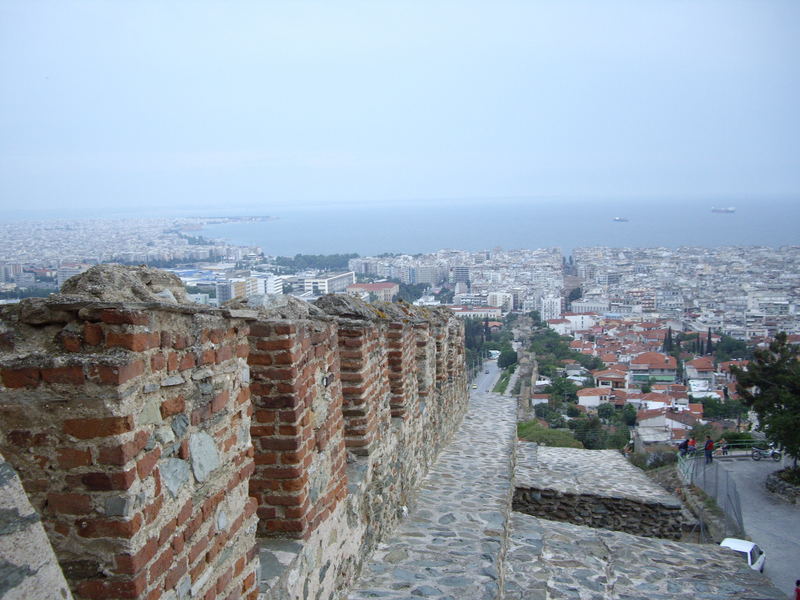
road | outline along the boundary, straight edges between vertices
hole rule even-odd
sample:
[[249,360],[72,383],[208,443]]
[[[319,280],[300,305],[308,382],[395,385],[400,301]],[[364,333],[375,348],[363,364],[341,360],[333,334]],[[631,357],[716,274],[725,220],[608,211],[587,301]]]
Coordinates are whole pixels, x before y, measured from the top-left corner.
[[[488,360],[483,362],[483,368],[471,383],[471,385],[476,385],[477,387],[476,391],[482,393],[490,392],[494,386],[500,373],[496,360]],[[488,375],[485,371],[489,371]]]
[[793,598],[794,582],[800,578],[800,505],[793,505],[772,496],[765,488],[765,479],[769,473],[782,468],[782,464],[771,461],[763,460],[757,462],[750,459],[738,459],[725,462],[725,468],[732,474],[740,499],[745,529],[749,538],[760,546],[767,554],[765,573],[774,584]]

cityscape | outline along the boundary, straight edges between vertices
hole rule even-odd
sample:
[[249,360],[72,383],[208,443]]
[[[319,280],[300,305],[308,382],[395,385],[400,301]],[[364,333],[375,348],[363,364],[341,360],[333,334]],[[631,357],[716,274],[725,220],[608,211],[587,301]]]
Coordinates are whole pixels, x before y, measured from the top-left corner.
[[785,600],[800,600],[800,4],[797,0],[648,0],[319,2],[4,0],[0,9],[0,445],[0,600]]

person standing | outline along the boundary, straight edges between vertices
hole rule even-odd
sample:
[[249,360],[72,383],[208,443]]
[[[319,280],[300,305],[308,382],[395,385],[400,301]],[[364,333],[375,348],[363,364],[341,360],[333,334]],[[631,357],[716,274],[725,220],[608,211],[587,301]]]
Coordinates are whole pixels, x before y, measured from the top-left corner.
[[691,436],[688,442],[688,446],[687,451],[690,456],[694,456],[694,455],[696,451],[696,442],[695,437]]
[[707,435],[704,445],[705,463],[708,464],[712,462],[713,460],[714,443],[711,439],[709,435]]
[[797,581],[796,579],[795,596],[795,600],[800,600],[800,579],[798,579]]

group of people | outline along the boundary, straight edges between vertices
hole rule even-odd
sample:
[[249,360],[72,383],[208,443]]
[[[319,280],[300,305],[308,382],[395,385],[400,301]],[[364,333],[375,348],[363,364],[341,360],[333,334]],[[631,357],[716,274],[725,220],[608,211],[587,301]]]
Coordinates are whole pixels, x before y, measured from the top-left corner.
[[[712,462],[715,449],[720,449],[723,455],[728,455],[728,445],[726,439],[722,438],[715,443],[707,434],[703,447],[705,458],[707,464]],[[681,456],[689,455],[694,456],[697,451],[697,442],[693,436],[688,439],[683,440],[679,446]]]

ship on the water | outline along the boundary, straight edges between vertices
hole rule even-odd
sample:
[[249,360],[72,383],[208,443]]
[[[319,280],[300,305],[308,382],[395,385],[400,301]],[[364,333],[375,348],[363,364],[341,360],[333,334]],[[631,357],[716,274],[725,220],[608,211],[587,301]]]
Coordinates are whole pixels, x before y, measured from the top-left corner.
[[736,212],[736,208],[734,207],[712,207],[711,211],[712,213],[716,213],[731,214]]
[[617,216],[612,219],[615,222],[628,222],[629,220],[628,218],[624,217]]

